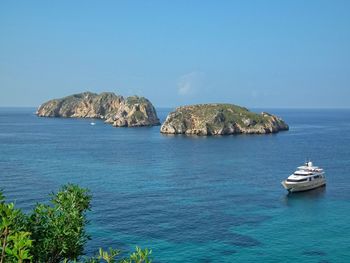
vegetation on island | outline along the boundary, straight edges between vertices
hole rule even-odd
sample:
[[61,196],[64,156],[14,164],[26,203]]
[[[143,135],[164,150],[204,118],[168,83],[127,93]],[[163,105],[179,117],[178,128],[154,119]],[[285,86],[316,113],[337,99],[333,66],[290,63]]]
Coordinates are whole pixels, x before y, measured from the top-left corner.
[[0,263],[28,262],[51,263],[65,262],[94,263],[104,262],[111,263],[117,262],[122,263],[151,263],[151,251],[147,249],[143,249],[136,247],[135,251],[127,257],[123,258],[120,250],[114,249],[104,250],[100,248],[96,255],[91,257],[84,256],[84,248],[89,237],[85,230],[87,222],[86,213],[91,207],[90,202],[92,197],[88,189],[85,189],[73,184],[69,184],[62,187],[58,193],[51,195],[50,204],[37,204],[33,210],[28,214],[23,213],[20,209],[15,208],[14,203],[6,203],[2,193],[0,190]]
[[176,108],[173,112],[169,113],[166,120],[161,127],[161,132],[167,134],[208,135],[248,134],[259,134],[274,133],[283,130],[288,130],[289,128],[287,124],[281,119],[276,116],[264,112],[260,114],[255,113],[250,111],[246,108],[232,104],[225,104],[217,103],[215,104],[201,104],[184,106]]

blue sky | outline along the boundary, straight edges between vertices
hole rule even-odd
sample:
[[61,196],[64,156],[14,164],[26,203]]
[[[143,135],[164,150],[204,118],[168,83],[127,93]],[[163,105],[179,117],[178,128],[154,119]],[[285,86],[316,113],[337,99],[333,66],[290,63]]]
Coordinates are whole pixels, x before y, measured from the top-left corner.
[[0,106],[36,106],[49,99],[89,90],[94,92],[111,91],[125,96],[137,94],[149,98],[156,107],[170,107],[193,103],[228,102],[250,107],[271,108],[278,107],[317,108],[350,107],[350,1],[320,0],[294,1],[165,1],[8,1],[0,0]]

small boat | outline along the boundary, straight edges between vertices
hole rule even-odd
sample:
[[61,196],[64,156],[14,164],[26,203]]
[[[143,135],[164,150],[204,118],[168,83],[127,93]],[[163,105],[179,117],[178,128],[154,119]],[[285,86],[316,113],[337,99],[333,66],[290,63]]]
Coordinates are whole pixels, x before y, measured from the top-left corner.
[[313,162],[309,161],[302,166],[299,166],[297,170],[285,180],[281,182],[283,187],[290,192],[296,192],[305,191],[317,188],[326,185],[326,180],[324,170],[316,166],[313,166]]
[[97,124],[95,122],[91,122],[91,123],[89,124],[93,126]]

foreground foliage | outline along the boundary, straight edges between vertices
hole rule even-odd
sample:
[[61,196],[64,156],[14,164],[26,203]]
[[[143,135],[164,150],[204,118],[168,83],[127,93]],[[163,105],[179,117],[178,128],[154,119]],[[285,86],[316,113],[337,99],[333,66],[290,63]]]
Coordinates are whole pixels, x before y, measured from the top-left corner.
[[125,263],[151,263],[151,251],[147,249],[143,249],[136,247],[136,251],[127,258],[121,258],[121,250],[110,249],[106,251],[101,248],[96,256],[90,257],[82,257],[84,251],[84,247],[89,238],[85,230],[87,222],[85,214],[90,208],[91,195],[89,191],[76,185],[69,184],[62,187],[58,193],[51,195],[50,204],[37,204],[31,213],[27,215],[15,208],[14,203],[6,203],[2,192],[0,192],[0,263],[25,262],[38,262],[47,263],[70,262],[95,263],[102,262],[112,263],[116,262]]

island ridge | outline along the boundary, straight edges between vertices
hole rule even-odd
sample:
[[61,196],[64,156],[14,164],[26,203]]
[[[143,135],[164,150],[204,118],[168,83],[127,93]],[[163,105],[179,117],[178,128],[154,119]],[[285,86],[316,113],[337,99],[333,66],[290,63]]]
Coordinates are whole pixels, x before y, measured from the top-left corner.
[[117,95],[111,92],[106,92],[99,94],[89,92],[85,92],[58,99],[54,99],[44,103],[37,110],[36,114],[41,117],[55,117],[78,118],[95,118],[102,119],[116,127],[134,127],[160,125],[160,123],[155,109],[150,101],[144,97],[132,96],[125,98],[123,96]]

